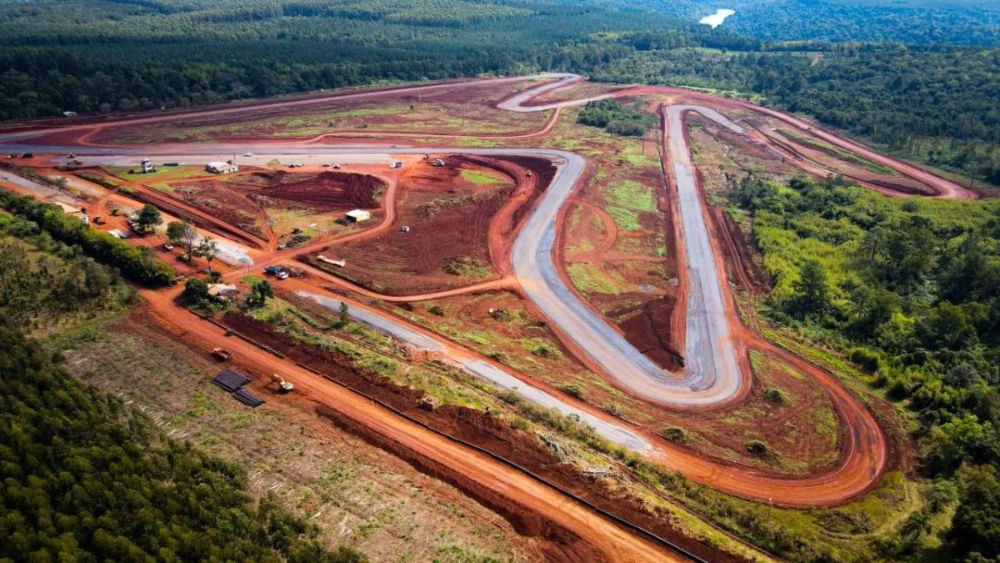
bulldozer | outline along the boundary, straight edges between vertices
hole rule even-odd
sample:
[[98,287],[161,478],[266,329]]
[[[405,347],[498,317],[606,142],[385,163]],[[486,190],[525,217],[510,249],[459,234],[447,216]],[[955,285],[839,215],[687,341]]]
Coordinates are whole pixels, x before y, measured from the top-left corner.
[[282,393],[286,393],[290,392],[294,390],[294,385],[291,383],[283,379],[279,374],[273,373],[271,377],[271,383],[276,384],[278,388],[278,392]]

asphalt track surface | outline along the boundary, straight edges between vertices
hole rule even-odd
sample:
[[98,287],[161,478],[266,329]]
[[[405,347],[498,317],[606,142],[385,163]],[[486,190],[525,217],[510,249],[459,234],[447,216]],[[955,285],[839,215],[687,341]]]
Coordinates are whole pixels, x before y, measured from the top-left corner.
[[[629,348],[617,348],[613,338],[601,339],[603,350],[577,347],[602,357],[608,366],[628,365],[631,380],[618,378],[619,373],[608,372],[626,387],[631,383],[642,389],[638,394],[671,392],[694,404],[710,404],[717,399],[702,400],[698,397],[722,388],[717,398],[731,395],[719,381],[730,381],[728,373],[733,370],[725,349],[736,340],[766,350],[814,377],[832,396],[845,429],[841,464],[827,473],[794,479],[772,476],[754,470],[702,458],[688,450],[663,443],[622,421],[610,417],[583,404],[548,394],[565,413],[582,409],[603,422],[596,430],[617,443],[629,443],[635,435],[641,440],[629,445],[641,451],[650,443],[649,455],[670,469],[683,472],[692,479],[733,494],[789,506],[823,506],[843,503],[864,493],[876,483],[888,460],[885,439],[873,417],[835,378],[742,329],[738,337],[732,336],[734,326],[718,322],[713,330],[710,318],[723,308],[728,294],[718,268],[719,259],[706,235],[699,243],[697,233],[705,231],[705,208],[699,199],[688,147],[683,134],[683,114],[693,110],[729,129],[732,124],[710,107],[680,105],[676,111],[666,110],[667,159],[679,193],[688,194],[688,203],[681,205],[685,252],[702,260],[694,271],[691,260],[687,261],[691,284],[703,278],[698,315],[706,320],[688,326],[693,335],[685,344],[709,349],[701,351],[710,361],[680,377],[659,370],[647,371],[630,356],[620,360],[614,356]],[[588,335],[619,334],[581,302],[560,279],[552,248],[559,210],[579,180],[585,162],[582,157],[565,151],[538,149],[401,148],[383,147],[303,146],[294,142],[217,145],[212,147],[172,146],[129,148],[33,145],[28,143],[4,147],[9,151],[45,153],[76,152],[87,163],[135,163],[139,156],[156,155],[172,159],[188,156],[224,157],[250,147],[262,158],[346,155],[388,161],[395,154],[472,154],[490,156],[531,156],[550,159],[559,167],[552,185],[526,221],[512,251],[515,273],[527,296],[539,307],[548,303],[564,308],[561,313],[574,320],[569,326],[555,324],[561,336],[584,338]],[[481,378],[512,386],[516,384],[505,377],[515,375],[435,335],[397,319],[382,328],[404,339],[392,324],[405,327],[445,346],[466,370]],[[527,107],[523,103],[545,91],[569,86],[579,78],[569,75],[548,75],[558,81],[522,93],[503,102],[500,107],[515,105],[519,111],[541,111],[585,103],[581,100]],[[613,95],[682,94],[721,107],[743,106],[734,102],[672,88],[636,88]],[[64,129],[56,128],[0,135],[0,142],[9,142]],[[525,377],[517,375],[519,391],[545,391]],[[175,115],[114,122],[115,126],[179,118]],[[196,112],[202,114],[234,113],[262,107],[255,106]],[[304,105],[344,95],[267,105]],[[371,309],[372,318],[395,319],[392,315]],[[962,198],[963,194],[940,189],[940,196]],[[837,146],[858,147],[839,137],[831,137],[840,141]],[[934,177],[939,187],[951,189],[946,180]],[[352,97],[381,95],[385,92],[348,94]],[[887,159],[905,174],[907,165]],[[547,291],[555,300],[537,302]],[[769,114],[773,111],[742,104],[749,108]],[[635,383],[644,379],[650,383],[649,389]],[[416,88],[422,90],[443,87],[437,85]],[[806,130],[817,133],[809,123]]]

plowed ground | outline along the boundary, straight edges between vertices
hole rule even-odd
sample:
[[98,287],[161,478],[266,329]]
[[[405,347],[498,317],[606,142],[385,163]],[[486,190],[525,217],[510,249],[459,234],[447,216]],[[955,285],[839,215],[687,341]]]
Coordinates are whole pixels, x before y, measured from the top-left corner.
[[266,207],[292,208],[305,209],[314,213],[318,213],[355,208],[372,209],[378,206],[376,193],[385,188],[385,183],[372,175],[325,171],[315,175],[291,173],[280,171],[258,172],[245,176],[238,176],[225,182],[226,186],[238,190]]
[[227,223],[263,238],[267,238],[265,226],[271,212],[290,210],[313,214],[319,214],[361,208],[373,208],[378,206],[376,193],[385,187],[384,182],[374,176],[339,172],[323,172],[319,174],[299,174],[280,171],[266,171],[232,177],[224,180],[207,180],[170,183],[174,195],[189,204],[212,214]]
[[[488,234],[491,220],[509,198],[514,189],[513,181],[463,159],[453,156],[445,167],[432,167],[424,163],[413,166],[400,181],[400,195],[397,203],[398,215],[393,229],[380,237],[332,247],[324,253],[330,259],[346,259],[347,267],[339,268],[314,260],[313,264],[376,292],[394,295],[439,291],[497,278],[497,269],[491,264]],[[494,184],[475,184],[461,177],[463,171],[491,174],[498,181]],[[401,226],[411,227],[409,232],[402,232]]]

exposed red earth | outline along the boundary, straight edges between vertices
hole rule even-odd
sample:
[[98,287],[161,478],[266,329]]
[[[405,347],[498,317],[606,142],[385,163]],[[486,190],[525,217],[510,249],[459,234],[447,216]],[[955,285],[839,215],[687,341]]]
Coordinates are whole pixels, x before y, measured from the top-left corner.
[[[562,550],[557,559],[578,560],[600,552],[605,559],[626,561],[671,560],[673,555],[517,471],[414,425],[300,368],[241,341],[226,340],[218,327],[196,321],[174,302],[179,289],[144,292],[152,319],[196,346],[207,349],[221,345],[236,349],[241,361],[263,373],[276,370],[293,376],[304,400],[321,406],[332,418],[405,457],[433,465],[444,477],[466,480],[471,494],[509,501],[556,527],[538,530]],[[566,401],[613,425],[622,426],[654,446],[648,456],[696,481],[735,495],[796,507],[835,505],[854,499],[874,487],[890,460],[885,436],[871,412],[831,374],[769,342],[739,320],[728,284],[720,283],[731,341],[744,368],[742,390],[726,401],[740,401],[751,385],[746,356],[751,348],[778,359],[806,374],[825,389],[843,427],[843,446],[838,466],[821,474],[791,478],[699,456],[578,401]],[[401,288],[392,296],[303,264],[308,278],[289,281],[288,290],[299,288],[321,293],[330,287],[388,301],[407,302],[502,288],[521,290],[511,267],[511,243],[538,207],[538,195],[548,189],[557,171],[538,159],[468,150],[468,163],[499,170],[514,182],[511,190],[463,223],[493,274],[487,281],[456,288],[427,287],[416,295]],[[329,248],[384,243],[387,248],[413,252],[397,234],[401,224],[400,191],[408,173],[423,165],[411,160],[402,174],[381,174],[386,186],[380,202],[382,217],[374,227],[333,239],[324,237],[299,248],[276,251],[272,236],[251,236],[222,218],[167,194],[139,186],[138,200],[152,202],[168,212],[191,216],[204,228],[256,248],[254,266],[230,270],[227,280],[259,272],[266,266],[315,255]],[[979,194],[908,163],[884,156],[794,116],[739,101],[669,87],[638,87],[615,91],[609,95],[681,99],[718,109],[756,112],[778,120],[804,134],[891,169],[946,199],[973,199]],[[362,207],[373,186],[340,182],[333,173],[322,172],[312,184],[282,182],[281,174],[259,175],[247,184],[232,186],[250,197],[266,193],[268,197],[329,210],[348,203]],[[623,328],[630,341],[668,370],[681,367],[683,300],[663,298],[652,302]],[[721,273],[729,259],[742,287],[757,287],[761,279],[745,258],[745,241],[736,240],[718,215],[713,215],[701,204],[711,234],[712,258]],[[93,124],[0,136],[0,142],[21,144],[25,135],[36,134],[48,144],[80,142],[78,133],[92,131]],[[336,149],[315,143],[324,137],[279,143],[257,142],[276,151],[289,147],[336,153]],[[444,337],[411,325],[412,329],[445,344],[446,353],[463,358],[479,357]],[[554,323],[551,328],[582,361],[600,371],[604,370]],[[748,139],[787,154],[791,150],[757,129],[747,133]],[[441,238],[428,241],[436,250],[445,245],[447,221],[425,226]],[[187,116],[238,116],[246,107],[191,112]],[[326,98],[259,104],[256,108],[300,107]],[[669,151],[664,152],[664,168],[675,199],[677,190]],[[163,116],[116,121],[116,127],[161,121]],[[147,148],[154,154],[184,154],[183,147],[161,146]],[[520,110],[577,105],[582,101],[558,100]],[[559,116],[556,112],[543,129],[522,136],[542,136],[549,132]],[[806,160],[801,166],[808,172],[821,175],[824,167]],[[608,257],[607,237],[593,252],[594,257]],[[690,281],[680,267],[681,295],[687,296]],[[35,152],[65,152],[65,147],[49,148],[40,142]],[[565,88],[578,80],[565,78],[552,84]],[[355,97],[387,95],[380,92],[349,94]],[[531,384],[546,387],[521,374],[513,374]],[[677,249],[681,264],[686,260],[684,248]],[[93,156],[116,155],[112,148]],[[86,154],[87,144],[79,144],[79,153]],[[432,135],[399,133],[421,138]],[[459,147],[445,152],[463,154]],[[436,268],[429,263],[425,275]],[[385,148],[371,152],[395,152]]]

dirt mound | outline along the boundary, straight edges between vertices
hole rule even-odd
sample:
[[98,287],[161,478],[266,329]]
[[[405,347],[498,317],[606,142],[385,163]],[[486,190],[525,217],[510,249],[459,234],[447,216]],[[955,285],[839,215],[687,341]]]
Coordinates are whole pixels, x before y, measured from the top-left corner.
[[[742,561],[685,536],[671,525],[670,515],[647,507],[618,488],[614,489],[602,480],[581,475],[575,467],[560,462],[554,454],[529,433],[512,428],[503,420],[486,413],[456,406],[443,406],[432,413],[421,409],[418,402],[423,393],[415,389],[398,386],[386,378],[354,366],[345,355],[298,340],[279,332],[267,324],[242,314],[229,312],[222,318],[223,323],[244,335],[285,355],[291,360],[326,375],[336,381],[374,397],[437,430],[476,445],[504,458],[620,517],[654,532],[707,559],[724,563]],[[503,515],[522,533],[543,537],[552,543],[551,556],[560,561],[594,560],[597,552],[574,534],[553,524],[549,519],[445,469],[410,450],[358,426],[329,410],[321,409],[320,413],[377,445],[402,457],[419,469],[453,484]]]
[[[671,330],[671,323],[674,309],[676,305],[676,298],[668,295],[644,302],[641,306],[641,312],[618,326],[625,331],[625,338],[634,346],[658,365],[668,370],[678,370],[683,368],[684,364],[682,355],[679,351]],[[610,312],[612,318],[631,312],[626,310]]]
[[258,200],[262,197],[301,204],[317,212],[324,212],[349,208],[374,208],[378,206],[377,193],[385,189],[386,183],[373,175],[328,171],[321,172],[317,175],[306,175],[294,174],[283,171],[274,172],[257,172],[247,177],[238,178],[229,185],[249,193],[249,197]]

